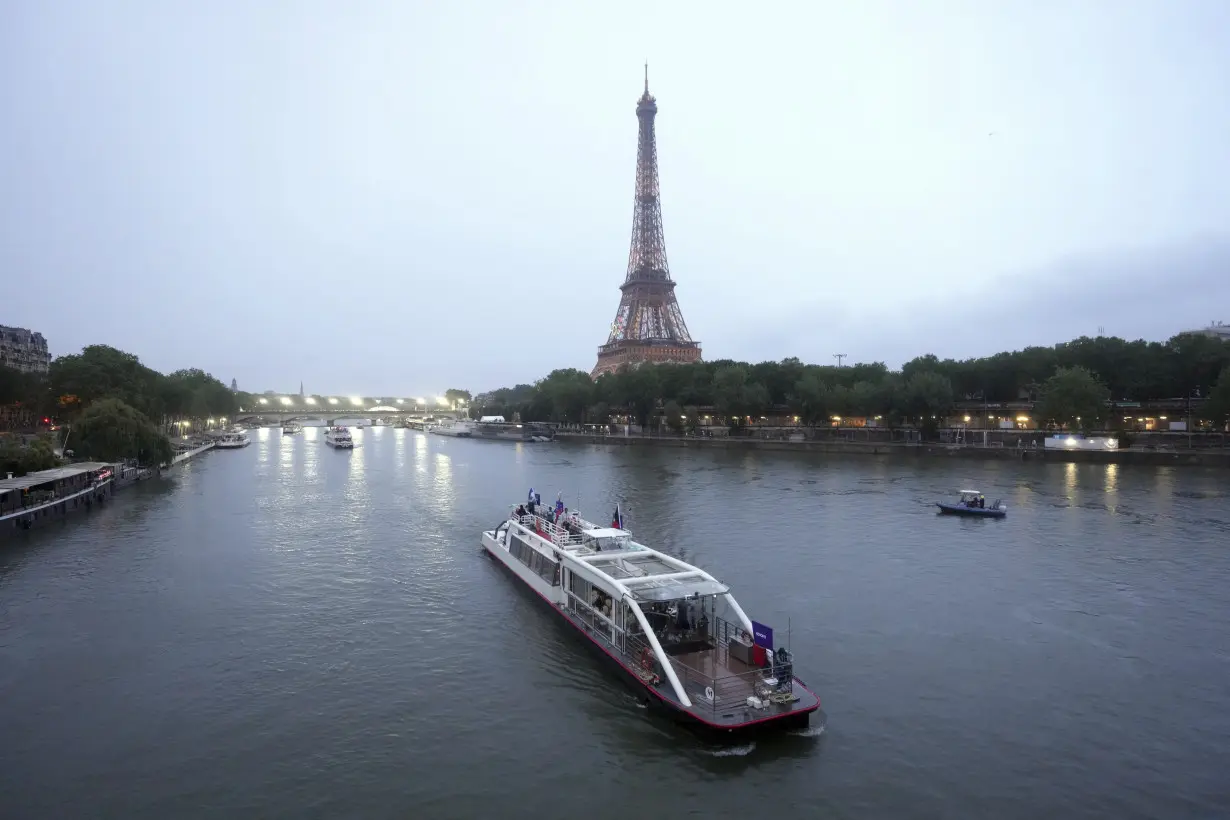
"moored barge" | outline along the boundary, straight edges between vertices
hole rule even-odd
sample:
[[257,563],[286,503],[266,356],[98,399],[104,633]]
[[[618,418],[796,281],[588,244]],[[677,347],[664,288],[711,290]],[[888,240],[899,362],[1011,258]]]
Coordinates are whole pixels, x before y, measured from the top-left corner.
[[533,503],[520,506],[495,529],[482,533],[482,546],[601,652],[651,707],[661,708],[674,718],[720,740],[733,741],[767,730],[802,729],[821,706],[818,696],[793,674],[793,658],[787,648],[774,648],[772,629],[749,619],[726,586],[705,571],[635,541],[623,525],[617,508],[610,527],[601,527],[564,510],[560,502],[553,508]]
[[24,476],[0,479],[0,536],[25,530],[55,520],[60,520],[71,512],[89,510],[93,504],[105,502],[114,491],[114,466],[108,463],[86,462],[30,473]]
[[548,424],[536,422],[518,423],[496,422],[485,422],[481,421],[472,425],[470,434],[472,438],[544,443],[554,441],[555,431],[553,427]]

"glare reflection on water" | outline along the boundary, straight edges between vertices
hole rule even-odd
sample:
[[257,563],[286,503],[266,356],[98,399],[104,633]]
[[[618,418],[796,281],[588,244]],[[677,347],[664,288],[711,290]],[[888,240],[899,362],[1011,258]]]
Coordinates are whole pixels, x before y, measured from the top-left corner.
[[452,478],[452,458],[444,452],[440,451],[435,454],[435,473],[431,490],[434,502],[439,506],[441,510],[446,512],[451,510],[455,493]]

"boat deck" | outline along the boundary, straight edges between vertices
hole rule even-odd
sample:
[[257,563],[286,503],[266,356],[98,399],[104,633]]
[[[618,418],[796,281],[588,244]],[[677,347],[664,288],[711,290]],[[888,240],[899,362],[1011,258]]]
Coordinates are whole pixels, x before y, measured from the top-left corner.
[[[649,685],[662,700],[709,729],[723,732],[742,731],[772,724],[806,725],[811,714],[820,708],[820,699],[797,678],[792,678],[789,686],[782,686],[765,677],[767,670],[754,667],[732,656],[725,646],[698,648],[683,643],[666,648],[672,666],[691,702],[691,707],[683,707],[666,678]],[[575,612],[564,606],[557,606],[557,611],[645,685],[645,679],[636,673],[638,659],[622,652],[611,643],[610,632],[593,623],[582,613]],[[748,704],[748,697],[768,695],[771,690],[781,690],[776,702],[772,701],[758,709]],[[707,689],[713,689],[713,700],[707,699]]]

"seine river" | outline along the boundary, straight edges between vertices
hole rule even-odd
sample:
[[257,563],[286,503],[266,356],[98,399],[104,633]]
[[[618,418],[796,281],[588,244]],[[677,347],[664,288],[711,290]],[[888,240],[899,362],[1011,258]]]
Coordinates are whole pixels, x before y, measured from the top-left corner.
[[[1208,818],[1230,813],[1230,475],[1213,471],[1004,463],[957,463],[471,441],[385,428],[357,431],[354,452],[333,451],[313,427],[297,437],[261,429],[246,450],[209,453],[169,477],[128,490],[102,511],[0,545],[0,818],[604,818],[759,817]],[[479,537],[532,487],[604,523],[620,500],[629,528],[651,543],[700,564],[729,583],[749,615],[790,636],[798,673],[821,695],[827,728],[729,749],[713,749],[651,716],[544,607],[480,552]],[[934,503],[969,484],[1011,505],[1004,522],[937,518]]]

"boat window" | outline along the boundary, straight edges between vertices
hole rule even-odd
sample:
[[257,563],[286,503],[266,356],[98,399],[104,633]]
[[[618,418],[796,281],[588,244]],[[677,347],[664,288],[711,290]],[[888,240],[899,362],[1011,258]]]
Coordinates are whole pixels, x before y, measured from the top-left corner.
[[532,547],[519,536],[514,534],[509,538],[509,552],[541,578],[554,586],[559,586],[558,568],[559,566],[557,562]]
[[593,587],[588,581],[580,577],[574,573],[570,573],[570,591],[582,601],[587,604],[591,602],[593,595]]
[[532,548],[523,540],[519,536],[514,536],[511,541],[509,550],[512,555],[524,564],[528,565],[530,560],[530,556],[533,552]]

